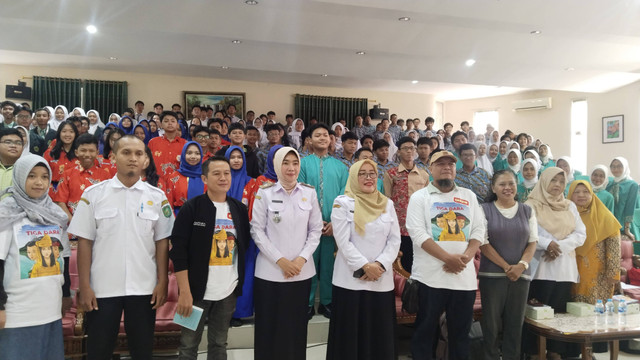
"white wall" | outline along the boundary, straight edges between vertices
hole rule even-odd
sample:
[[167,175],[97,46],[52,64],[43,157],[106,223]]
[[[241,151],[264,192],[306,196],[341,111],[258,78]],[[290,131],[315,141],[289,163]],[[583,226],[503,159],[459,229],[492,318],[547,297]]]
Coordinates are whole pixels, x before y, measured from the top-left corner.
[[[459,127],[459,123],[466,120],[473,124],[473,112],[484,110],[498,110],[500,119],[499,131],[502,133],[508,129],[517,133],[521,132],[530,133],[551,146],[555,158],[570,154],[571,104],[572,100],[586,99],[588,104],[587,155],[588,172],[597,164],[609,165],[614,156],[625,156],[629,161],[633,178],[640,179],[640,145],[637,140],[640,127],[639,123],[640,111],[640,81],[609,92],[601,94],[554,91],[532,91],[511,95],[468,100],[445,102],[444,121],[454,123],[454,129]],[[625,138],[623,143],[602,144],[602,117],[624,114],[624,128]],[[552,109],[514,112],[510,103],[515,100],[535,98],[552,97]],[[485,129],[475,129],[480,131],[484,132]]]
[[[247,110],[253,110],[259,114],[271,110],[275,111],[279,120],[283,121],[286,114],[293,113],[295,93],[313,95],[367,98],[378,102],[403,119],[408,116],[424,118],[434,112],[434,95],[377,91],[363,89],[354,89],[304,86],[219,79],[121,72],[80,69],[26,66],[1,64],[0,69],[0,90],[8,84],[15,85],[21,77],[46,76],[102,80],[127,81],[130,107],[138,99],[146,103],[145,111],[152,111],[152,105],[157,102],[163,103],[166,109],[174,103],[184,104],[183,91],[211,91],[246,92]],[[32,86],[32,79],[25,79],[28,86]],[[374,103],[369,102],[369,108],[373,107]]]

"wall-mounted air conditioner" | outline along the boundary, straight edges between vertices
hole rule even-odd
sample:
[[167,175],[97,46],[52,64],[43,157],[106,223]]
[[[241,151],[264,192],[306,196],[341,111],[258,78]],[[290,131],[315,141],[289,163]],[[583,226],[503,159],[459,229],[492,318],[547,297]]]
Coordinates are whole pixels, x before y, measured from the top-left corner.
[[536,110],[545,109],[552,109],[552,101],[551,97],[546,97],[544,98],[530,99],[518,100],[512,102],[512,109],[515,111]]

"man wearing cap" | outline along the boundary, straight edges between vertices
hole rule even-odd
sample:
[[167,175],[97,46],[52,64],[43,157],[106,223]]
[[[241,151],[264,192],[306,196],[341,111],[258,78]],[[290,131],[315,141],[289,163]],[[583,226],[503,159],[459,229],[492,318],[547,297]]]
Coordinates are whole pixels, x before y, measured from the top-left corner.
[[451,152],[444,150],[436,150],[431,155],[429,168],[434,179],[427,187],[413,193],[409,201],[407,212],[406,227],[413,242],[414,257],[411,278],[419,282],[419,308],[411,348],[413,359],[430,359],[441,313],[446,310],[448,333],[448,347],[450,359],[469,359],[469,333],[473,315],[473,308],[477,287],[475,268],[471,262],[483,241],[486,227],[484,214],[473,192],[455,185],[457,159]]

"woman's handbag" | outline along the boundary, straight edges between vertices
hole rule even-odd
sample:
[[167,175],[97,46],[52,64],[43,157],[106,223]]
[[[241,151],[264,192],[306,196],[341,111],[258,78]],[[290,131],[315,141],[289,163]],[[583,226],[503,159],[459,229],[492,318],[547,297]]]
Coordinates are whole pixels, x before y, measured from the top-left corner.
[[415,314],[418,312],[419,302],[418,296],[419,286],[418,281],[413,279],[407,279],[401,296],[402,304],[402,309],[410,314]]

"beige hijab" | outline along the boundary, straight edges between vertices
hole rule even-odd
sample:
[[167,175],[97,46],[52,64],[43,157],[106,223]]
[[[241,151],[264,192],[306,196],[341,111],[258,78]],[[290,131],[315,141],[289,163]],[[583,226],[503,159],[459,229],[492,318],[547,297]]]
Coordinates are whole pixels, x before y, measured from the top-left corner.
[[295,153],[295,154],[300,162],[300,157],[298,152],[294,148],[290,147],[282,147],[278,149],[274,155],[273,163],[274,165],[274,170],[277,176],[278,181],[288,189],[296,183],[287,183],[283,182],[286,178],[283,176],[282,167],[283,162],[286,156],[291,152]]
[[538,182],[530,194],[526,203],[535,210],[537,220],[539,225],[547,231],[557,239],[561,241],[574,231],[575,227],[575,218],[573,214],[569,209],[571,201],[564,198],[564,192],[557,196],[551,195],[547,190],[552,179],[558,174],[564,174],[563,170],[557,167],[550,167],[543,171]]
[[[362,237],[365,232],[365,225],[377,219],[386,209],[388,198],[380,193],[377,189],[372,193],[366,193],[361,190],[358,181],[358,174],[362,166],[367,163],[371,165],[377,174],[377,164],[369,159],[356,162],[349,168],[349,176],[345,188],[344,194],[355,199],[354,217],[355,229]],[[377,182],[377,177],[373,180]]]

